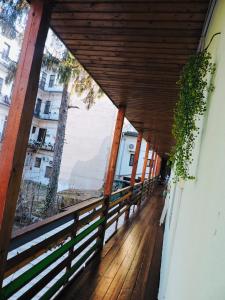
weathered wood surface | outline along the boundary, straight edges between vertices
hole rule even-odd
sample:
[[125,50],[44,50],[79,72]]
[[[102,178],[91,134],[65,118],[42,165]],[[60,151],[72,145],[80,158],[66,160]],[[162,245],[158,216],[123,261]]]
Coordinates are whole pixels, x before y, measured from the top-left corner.
[[161,255],[163,230],[159,225],[159,220],[161,213],[163,204],[163,200],[161,196],[161,189],[157,189],[150,201],[146,200],[145,206],[142,210],[131,218],[129,223],[123,226],[118,232],[104,247],[100,256],[95,258],[87,267],[85,271],[80,274],[58,297],[58,299],[70,300],[75,299],[83,300],[110,299],[112,300],[117,299],[137,299],[156,300],[158,291],[159,278]]

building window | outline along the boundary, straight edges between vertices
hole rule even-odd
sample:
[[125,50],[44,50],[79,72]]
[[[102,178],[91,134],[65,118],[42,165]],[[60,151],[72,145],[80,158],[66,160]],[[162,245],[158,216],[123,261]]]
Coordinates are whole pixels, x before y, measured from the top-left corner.
[[34,125],[32,128],[32,133],[33,135],[36,131],[36,127]]
[[51,101],[46,101],[44,110],[44,114],[49,114],[50,113],[50,109]]
[[148,159],[147,162],[147,167],[150,167],[151,161],[151,159]]
[[49,83],[49,87],[53,87],[55,82],[55,75],[50,75]]
[[46,166],[45,174],[45,178],[50,178],[52,174],[52,167],[48,166]]
[[6,43],[4,43],[2,53],[2,59],[7,60],[9,56],[10,48],[10,46]]
[[45,143],[45,141],[47,129],[41,128],[40,127],[37,139],[37,141],[43,144]]
[[3,126],[2,133],[0,137],[0,141],[2,142],[4,138],[6,128],[7,122],[7,116],[5,116],[5,118]]
[[35,111],[35,115],[38,116],[40,115],[41,106],[42,104],[42,100],[39,98],[38,97],[36,104]]
[[40,88],[44,89],[45,87],[47,75],[47,73],[43,72],[42,73],[42,74],[40,82]]
[[0,78],[0,95],[2,93],[3,83],[3,78]]
[[133,166],[134,160],[134,154],[130,154],[129,166]]
[[41,164],[41,158],[37,157],[36,156],[35,163],[34,167],[39,168],[40,168]]

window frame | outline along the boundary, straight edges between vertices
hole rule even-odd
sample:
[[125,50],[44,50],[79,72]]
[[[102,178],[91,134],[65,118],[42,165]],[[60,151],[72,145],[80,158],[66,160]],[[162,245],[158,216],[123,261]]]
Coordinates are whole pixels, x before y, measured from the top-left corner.
[[39,168],[41,167],[42,158],[41,157],[37,157],[35,158],[34,167]]
[[3,50],[2,51],[2,55],[1,55],[3,60],[8,60],[10,51],[10,47],[11,48],[9,44],[5,42],[4,43]]
[[40,88],[44,90],[45,88],[46,83],[47,79],[47,73],[43,71],[41,75],[40,85],[39,83]]
[[4,80],[1,76],[0,79],[0,95],[2,94],[3,84],[4,84]]
[[52,171],[53,167],[49,166],[46,166],[45,170],[45,174],[44,177],[49,179],[51,177],[52,173]]
[[49,82],[48,87],[52,88],[53,86],[54,88],[55,82],[55,75],[53,74],[51,74],[49,78]]
[[51,101],[47,100],[45,103],[44,112],[44,114],[50,114]]
[[134,163],[134,156],[135,154],[134,153],[130,153],[129,163],[130,164],[128,165],[132,167]]

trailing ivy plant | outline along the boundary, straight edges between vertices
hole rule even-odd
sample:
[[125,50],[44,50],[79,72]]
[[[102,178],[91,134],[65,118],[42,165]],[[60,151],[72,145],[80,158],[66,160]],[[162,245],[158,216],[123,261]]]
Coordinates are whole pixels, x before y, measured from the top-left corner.
[[184,67],[177,85],[179,86],[179,98],[174,113],[174,122],[172,132],[176,142],[170,154],[170,162],[174,168],[174,174],[175,172],[174,180],[177,181],[180,179],[194,179],[194,176],[191,175],[189,171],[189,167],[193,160],[192,156],[195,140],[199,133],[199,129],[197,122],[200,118],[205,113],[207,105],[207,93],[213,91],[214,87],[212,83],[208,83],[207,76],[215,73],[215,65],[212,61],[211,55],[206,49],[201,52],[191,56],[187,63]]

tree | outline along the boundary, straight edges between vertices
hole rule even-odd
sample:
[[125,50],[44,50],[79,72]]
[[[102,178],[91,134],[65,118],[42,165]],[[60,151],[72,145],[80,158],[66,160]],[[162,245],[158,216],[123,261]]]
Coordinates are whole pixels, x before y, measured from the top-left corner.
[[65,132],[68,110],[71,106],[70,107],[69,102],[68,86],[71,85],[71,90],[70,94],[73,94],[73,90],[80,95],[85,94],[83,101],[86,105],[88,110],[95,103],[95,99],[102,95],[102,90],[97,85],[91,77],[83,68],[72,54],[66,50],[63,54],[62,59],[59,59],[49,53],[45,54],[43,58],[43,66],[49,69],[53,69],[58,74],[59,82],[64,85],[61,103],[59,113],[59,118],[56,137],[53,161],[52,173],[50,179],[46,199],[45,209],[47,216],[55,212],[55,203],[57,194],[59,173],[60,173],[60,167],[62,158],[63,148],[65,136]]
[[21,31],[23,31],[26,17],[29,7],[29,3],[25,0],[0,0],[0,27],[1,25],[2,34],[6,36],[11,39],[13,39],[18,36],[21,37],[20,31],[19,33],[17,24],[19,23],[20,25]]
[[[84,95],[83,100],[88,110],[94,104],[96,99],[102,95],[102,91],[89,74],[84,69],[72,54],[67,49],[61,53],[57,53],[54,56],[49,50],[45,51],[42,64],[43,67],[55,71],[58,75],[59,82],[63,85],[63,90],[59,114],[53,161],[52,173],[50,177],[46,199],[45,208],[47,216],[55,210],[53,209],[56,198],[61,161],[65,136],[65,132],[68,110],[71,107],[69,94],[72,95],[75,91],[79,96]],[[16,25],[18,21],[22,20],[27,13],[29,6],[25,0],[0,0],[0,8],[1,14],[0,21],[0,25],[4,34],[11,38],[16,38],[17,27]],[[17,67],[17,62],[11,62],[9,66],[6,81],[8,83],[12,82],[14,79]],[[53,34],[54,43],[59,44],[60,42],[58,38]],[[70,85],[70,92],[68,92],[68,88]]]

